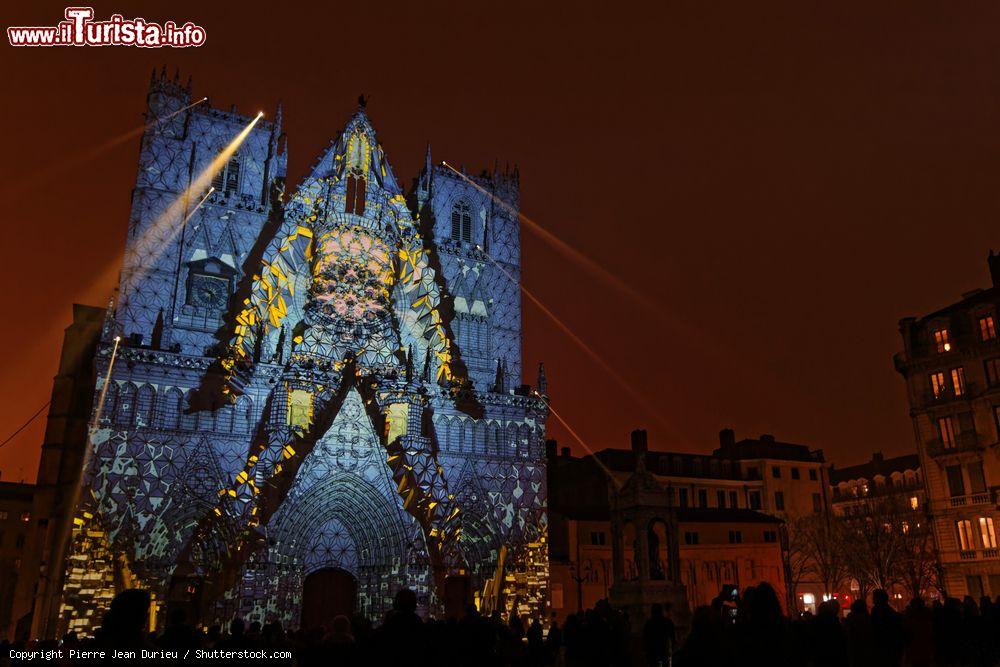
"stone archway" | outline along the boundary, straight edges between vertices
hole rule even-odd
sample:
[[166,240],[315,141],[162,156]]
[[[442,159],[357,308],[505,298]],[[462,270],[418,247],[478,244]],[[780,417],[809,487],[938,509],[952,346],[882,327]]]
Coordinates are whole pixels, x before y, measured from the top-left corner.
[[351,573],[339,568],[324,568],[311,573],[303,580],[300,627],[305,629],[323,626],[330,627],[334,618],[339,615],[350,615],[356,611],[358,594],[358,581]]

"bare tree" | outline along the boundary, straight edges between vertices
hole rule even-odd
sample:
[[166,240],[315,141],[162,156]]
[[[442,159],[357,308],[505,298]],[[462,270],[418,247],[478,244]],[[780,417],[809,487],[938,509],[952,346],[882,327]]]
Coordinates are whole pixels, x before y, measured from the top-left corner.
[[[844,532],[842,523],[835,517],[825,514],[815,514],[801,517],[793,521],[789,527],[789,554],[794,553],[802,574],[813,574],[823,586],[825,595],[833,595],[847,576],[847,564],[843,547]],[[795,549],[790,548],[795,543]]]

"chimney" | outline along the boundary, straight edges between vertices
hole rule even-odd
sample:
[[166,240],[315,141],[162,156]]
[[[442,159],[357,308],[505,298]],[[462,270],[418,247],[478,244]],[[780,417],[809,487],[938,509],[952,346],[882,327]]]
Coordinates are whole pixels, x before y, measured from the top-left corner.
[[988,264],[993,288],[1000,287],[1000,254],[995,254],[991,248],[988,258]]
[[640,453],[645,454],[648,450],[647,430],[643,429],[636,429],[631,432],[631,448],[633,452],[638,454]]
[[733,429],[729,428],[726,428],[719,431],[719,440],[721,448],[725,449],[735,447],[736,442],[735,439],[735,433]]
[[986,262],[990,265],[990,280],[992,280],[994,287],[1000,287],[1000,255],[993,255],[993,248],[990,248],[990,256],[986,258]]
[[551,459],[555,458],[557,453],[557,441],[554,439],[548,439],[545,441],[546,453],[546,458]]

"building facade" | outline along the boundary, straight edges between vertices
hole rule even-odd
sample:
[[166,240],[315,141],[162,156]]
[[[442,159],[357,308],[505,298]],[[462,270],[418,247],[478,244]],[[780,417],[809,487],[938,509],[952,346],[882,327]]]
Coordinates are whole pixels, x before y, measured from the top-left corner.
[[[113,591],[132,586],[149,587],[159,605],[188,605],[203,622],[235,615],[296,625],[323,621],[318,615],[355,611],[380,618],[401,586],[415,589],[424,610],[440,610],[456,594],[463,599],[483,590],[534,611],[545,599],[546,490],[544,373],[534,389],[522,382],[520,306],[519,177],[516,170],[471,176],[431,162],[430,154],[410,193],[402,192],[367,115],[364,99],[298,188],[284,192],[285,156],[280,107],[273,121],[216,109],[191,97],[191,85],[153,73],[118,297],[104,319],[90,360],[93,430],[60,465],[80,477],[81,454],[87,453],[82,486],[65,549],[38,549],[44,566],[59,571],[35,601],[35,637],[91,628]],[[325,591],[323,600],[309,600],[310,591]]]
[[939,574],[933,529],[928,512],[925,487],[918,454],[909,454],[887,458],[877,451],[868,462],[841,468],[830,467],[832,515],[848,529],[848,535],[860,535],[860,542],[852,542],[848,550],[848,564],[863,563],[861,567],[848,568],[847,576],[838,588],[838,598],[845,603],[864,594],[866,598],[875,584],[867,581],[865,586],[851,575],[860,570],[874,571],[868,564],[877,559],[888,560],[893,568],[887,590],[892,604],[900,611],[917,595],[925,599],[937,599]]
[[4,573],[0,585],[0,637],[12,636],[18,618],[15,613],[14,598],[19,579],[30,571],[26,569],[25,555],[30,549],[28,542],[31,535],[34,492],[35,485],[0,481],[0,572]]
[[942,588],[950,596],[1000,595],[1000,553],[997,546],[997,489],[1000,484],[1000,437],[1000,342],[997,327],[1000,298],[1000,257],[991,252],[988,261],[992,286],[966,293],[961,300],[920,318],[902,318],[899,327],[904,349],[893,357],[896,369],[905,378],[908,399],[927,496],[927,507],[932,523],[941,566]]
[[[784,522],[806,514],[828,511],[827,470],[822,452],[801,445],[776,441],[771,435],[737,441],[731,429],[720,431],[720,446],[710,455],[657,451],[644,453],[644,468],[663,489],[665,504],[676,514],[680,581],[686,588],[690,607],[709,603],[727,584],[741,588],[763,581],[771,583],[785,602],[787,591],[783,548]],[[637,448],[600,450],[592,457],[572,457],[566,447],[557,456],[555,442],[549,441],[550,566],[553,610],[560,616],[593,606],[597,600],[607,597],[613,584],[609,487],[624,485],[636,470]],[[803,581],[799,586],[798,595],[818,595],[818,589]]]

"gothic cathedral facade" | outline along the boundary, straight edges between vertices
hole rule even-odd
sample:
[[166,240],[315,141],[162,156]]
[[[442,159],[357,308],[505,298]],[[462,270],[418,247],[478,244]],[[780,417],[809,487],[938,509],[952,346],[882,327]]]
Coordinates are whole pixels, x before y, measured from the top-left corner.
[[280,110],[271,121],[191,103],[191,85],[153,73],[118,295],[109,309],[96,359],[95,418],[76,523],[67,548],[61,612],[64,629],[91,627],[115,590],[142,585],[164,603],[185,599],[207,620],[234,616],[299,625],[310,577],[333,572],[347,587],[350,607],[379,619],[400,587],[415,589],[424,610],[442,609],[449,581],[458,577],[482,604],[544,605],[546,569],[545,378],[541,368],[535,388],[522,383],[518,174],[515,170],[470,176],[429,159],[409,193],[401,190],[367,115],[364,100],[301,183],[285,190],[286,157]]

